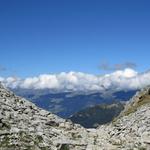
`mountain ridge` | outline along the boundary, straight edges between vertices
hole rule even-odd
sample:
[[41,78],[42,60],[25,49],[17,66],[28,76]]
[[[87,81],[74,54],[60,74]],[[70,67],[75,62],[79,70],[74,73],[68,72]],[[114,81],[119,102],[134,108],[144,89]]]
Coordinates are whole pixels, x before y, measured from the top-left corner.
[[126,103],[124,102],[113,102],[115,103],[107,104],[98,104],[94,106],[88,107],[74,114],[69,118],[72,122],[80,124],[84,127],[87,128],[95,128],[99,125],[109,123],[120,114],[121,111],[123,110]]

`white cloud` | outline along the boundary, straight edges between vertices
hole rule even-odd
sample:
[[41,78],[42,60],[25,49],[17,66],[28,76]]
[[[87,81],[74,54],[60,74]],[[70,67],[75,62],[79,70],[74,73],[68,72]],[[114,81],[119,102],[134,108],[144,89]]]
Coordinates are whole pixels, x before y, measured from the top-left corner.
[[36,89],[46,89],[44,88],[53,89],[59,91],[73,90],[76,91],[94,91],[92,90],[101,91],[110,88],[117,89],[115,90],[124,89],[136,89],[141,88],[145,86],[150,85],[150,72],[148,72],[141,74],[137,73],[136,71],[132,69],[126,68],[126,69],[118,71],[116,71],[110,74],[108,74],[101,76],[91,75],[93,74],[87,74],[79,72],[71,72],[67,73],[63,72],[59,74],[46,74],[40,75],[36,77],[31,77],[24,79],[14,77],[10,77],[6,78],[0,77],[0,81],[6,86],[11,88],[15,88]]

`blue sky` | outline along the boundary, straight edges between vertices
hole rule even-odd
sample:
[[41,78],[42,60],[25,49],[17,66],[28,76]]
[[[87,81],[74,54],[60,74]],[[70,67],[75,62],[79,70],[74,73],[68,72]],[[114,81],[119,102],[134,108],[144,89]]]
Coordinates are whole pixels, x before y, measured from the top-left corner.
[[15,75],[23,77],[36,75],[46,73],[58,73],[64,71],[66,72],[71,71],[79,71],[87,73],[98,74],[106,72],[97,68],[103,62],[109,63],[110,65],[129,62],[135,63],[138,67],[136,69],[140,72],[150,69],[149,59],[150,55],[150,1],[146,0],[92,0],[27,0],[23,1],[19,0],[1,0],[0,3],[0,68],[7,68],[0,71],[1,76],[8,76]]

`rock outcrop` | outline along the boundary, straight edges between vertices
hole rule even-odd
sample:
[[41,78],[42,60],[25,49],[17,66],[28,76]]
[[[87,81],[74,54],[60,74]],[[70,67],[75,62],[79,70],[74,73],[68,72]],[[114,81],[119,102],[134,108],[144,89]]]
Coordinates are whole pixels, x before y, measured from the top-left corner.
[[12,92],[0,85],[0,150],[118,150],[122,149],[129,150],[133,149],[142,150],[150,149],[150,92],[149,88],[146,89],[137,94],[129,103],[119,117],[111,123],[107,125],[100,126],[96,129],[86,129],[79,125],[75,124],[68,120],[65,120],[51,113],[41,109],[37,107],[33,104],[23,98],[17,96]]

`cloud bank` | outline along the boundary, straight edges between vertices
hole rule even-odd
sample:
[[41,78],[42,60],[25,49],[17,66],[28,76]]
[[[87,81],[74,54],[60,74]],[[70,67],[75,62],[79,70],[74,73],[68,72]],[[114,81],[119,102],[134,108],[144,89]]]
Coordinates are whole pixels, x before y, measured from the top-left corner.
[[102,91],[106,90],[110,88],[117,90],[133,89],[137,89],[150,85],[150,71],[140,74],[134,70],[129,68],[126,68],[126,69],[113,72],[113,73],[102,75],[104,76],[98,76],[90,74],[88,74],[80,72],[69,72],[67,73],[63,72],[59,74],[44,74],[34,77],[30,77],[23,79],[16,77],[10,77],[6,78],[0,77],[0,81],[7,87],[15,89],[15,88],[32,89],[50,89],[60,91],[69,91],[67,90],[74,91]]

